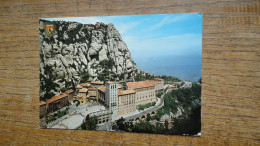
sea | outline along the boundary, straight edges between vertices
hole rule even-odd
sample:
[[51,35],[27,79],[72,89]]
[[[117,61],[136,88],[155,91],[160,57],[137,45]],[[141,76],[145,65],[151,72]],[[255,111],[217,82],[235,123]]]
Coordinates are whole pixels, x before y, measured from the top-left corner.
[[201,55],[186,55],[178,56],[170,55],[168,56],[158,56],[148,57],[138,58],[134,58],[134,60],[139,68],[145,72],[154,74],[159,75],[164,75],[176,77],[182,80],[189,81],[197,82],[201,77],[201,73],[202,57]]

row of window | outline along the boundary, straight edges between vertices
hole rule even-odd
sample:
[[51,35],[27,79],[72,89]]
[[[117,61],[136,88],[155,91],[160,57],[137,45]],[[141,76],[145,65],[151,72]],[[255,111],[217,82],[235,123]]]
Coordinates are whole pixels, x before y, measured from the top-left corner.
[[141,95],[137,96],[137,100],[140,99],[140,100],[143,99],[150,97],[154,97],[155,96],[154,92],[150,92],[150,94],[148,93],[150,95],[145,95],[139,94]]
[[117,89],[117,88],[116,84],[112,84],[114,85],[110,85],[110,89]]
[[112,103],[111,102],[111,107],[116,106],[117,106],[116,102]]
[[99,122],[99,124],[104,123],[109,121],[109,119],[104,120],[106,119],[102,120],[99,120],[98,124]]

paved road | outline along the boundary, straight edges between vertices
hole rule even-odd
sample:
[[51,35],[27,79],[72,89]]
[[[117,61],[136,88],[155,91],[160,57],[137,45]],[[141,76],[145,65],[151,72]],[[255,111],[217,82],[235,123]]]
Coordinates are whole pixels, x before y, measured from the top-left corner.
[[[145,110],[140,112],[140,113],[133,115],[125,117],[123,118],[127,121],[133,119],[135,119],[139,117],[145,116],[149,113],[153,113],[152,112],[157,110],[163,107],[164,105],[164,101],[163,96],[164,98],[165,93],[161,96],[161,99],[159,103],[159,104],[156,105],[149,108]],[[166,92],[167,93],[168,93],[168,89]]]

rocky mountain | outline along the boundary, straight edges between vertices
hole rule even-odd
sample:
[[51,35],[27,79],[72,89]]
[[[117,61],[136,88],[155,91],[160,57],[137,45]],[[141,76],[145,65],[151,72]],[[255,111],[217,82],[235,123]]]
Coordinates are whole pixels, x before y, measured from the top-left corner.
[[[87,76],[89,80],[98,81],[103,79],[112,80],[118,80],[134,78],[140,71],[134,62],[128,49],[120,34],[113,24],[96,23],[95,25],[91,24],[82,24],[77,22],[57,21],[48,21],[40,19],[39,23],[40,43],[40,94],[41,98],[48,98],[59,93],[62,90],[71,88],[80,83],[83,74]],[[46,32],[46,25],[50,23],[54,26],[54,28],[51,36]]]

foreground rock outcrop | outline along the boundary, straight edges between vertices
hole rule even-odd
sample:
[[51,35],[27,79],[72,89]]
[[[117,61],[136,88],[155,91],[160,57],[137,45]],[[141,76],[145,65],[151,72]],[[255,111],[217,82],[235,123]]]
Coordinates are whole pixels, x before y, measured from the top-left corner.
[[[43,98],[48,98],[53,95],[58,94],[61,90],[73,87],[79,83],[83,74],[87,74],[89,76],[89,80],[97,81],[103,79],[106,74],[110,74],[105,79],[114,80],[118,80],[134,78],[136,74],[140,72],[138,68],[131,57],[131,54],[119,33],[113,24],[96,23],[95,25],[91,24],[83,24],[75,22],[56,21],[50,22],[43,20],[39,20],[40,44],[40,96]],[[54,33],[51,37],[45,34],[46,23],[52,23],[54,27]],[[109,62],[109,68],[106,67],[107,63],[103,62]]]

